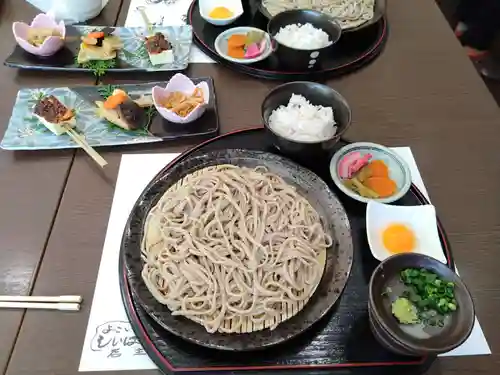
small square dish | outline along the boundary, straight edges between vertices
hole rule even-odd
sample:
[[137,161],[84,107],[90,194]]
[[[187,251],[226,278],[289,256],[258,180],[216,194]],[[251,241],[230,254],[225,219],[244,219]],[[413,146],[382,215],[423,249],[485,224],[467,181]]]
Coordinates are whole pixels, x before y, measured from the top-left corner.
[[366,226],[368,241],[372,253],[375,258],[382,261],[391,256],[398,253],[410,252],[422,254],[430,256],[445,264],[448,263],[441,245],[438,232],[435,207],[433,205],[411,206],[403,206],[389,205],[372,201],[368,203],[366,213]]

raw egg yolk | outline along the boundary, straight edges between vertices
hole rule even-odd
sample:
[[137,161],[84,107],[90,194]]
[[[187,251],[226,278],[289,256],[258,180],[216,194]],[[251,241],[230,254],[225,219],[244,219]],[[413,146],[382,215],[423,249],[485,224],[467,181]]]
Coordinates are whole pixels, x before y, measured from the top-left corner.
[[384,247],[390,252],[396,254],[400,253],[411,252],[415,248],[416,242],[416,238],[414,232],[410,228],[405,225],[401,224],[391,224],[383,231],[382,235],[382,239]]

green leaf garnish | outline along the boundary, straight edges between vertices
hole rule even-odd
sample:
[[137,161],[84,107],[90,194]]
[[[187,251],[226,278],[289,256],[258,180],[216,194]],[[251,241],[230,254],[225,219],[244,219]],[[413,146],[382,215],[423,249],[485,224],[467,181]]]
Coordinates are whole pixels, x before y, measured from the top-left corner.
[[[96,77],[101,77],[105,75],[108,70],[114,68],[116,65],[116,57],[115,59],[107,60],[94,60],[79,64],[77,61],[75,61],[78,66],[82,68],[90,70]],[[78,59],[76,55],[75,60]]]
[[99,93],[105,100],[109,98],[113,94],[114,90],[118,88],[118,86],[109,84],[105,85],[100,85],[97,90],[98,90]]

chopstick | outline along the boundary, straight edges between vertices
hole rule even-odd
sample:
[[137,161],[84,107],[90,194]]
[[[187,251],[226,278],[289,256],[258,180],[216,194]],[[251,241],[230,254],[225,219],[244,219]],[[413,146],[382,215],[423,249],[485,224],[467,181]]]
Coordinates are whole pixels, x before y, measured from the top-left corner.
[[82,303],[82,297],[75,295],[62,295],[60,296],[0,296],[0,302],[41,302],[62,303]]
[[0,296],[0,308],[9,308],[32,309],[41,309],[67,311],[79,311],[82,300],[82,296],[72,295],[63,295],[61,296]]
[[50,310],[71,311],[79,311],[80,307],[80,303],[42,303],[20,302],[0,302],[0,308],[8,308],[31,309],[45,309]]
[[78,133],[69,125],[65,124],[64,126],[68,134],[90,157],[102,168],[108,164],[106,160],[90,146],[82,136]]

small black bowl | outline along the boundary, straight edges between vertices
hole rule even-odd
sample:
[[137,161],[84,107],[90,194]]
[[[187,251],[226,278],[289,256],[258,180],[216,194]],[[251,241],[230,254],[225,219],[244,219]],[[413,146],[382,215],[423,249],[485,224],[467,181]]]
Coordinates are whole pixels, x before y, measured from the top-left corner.
[[[288,67],[290,69],[300,71],[317,69],[328,55],[334,53],[335,45],[340,38],[342,30],[340,24],[336,22],[333,18],[323,13],[312,10],[302,9],[296,9],[282,12],[270,19],[267,28],[269,34],[273,40],[276,55],[281,65]],[[332,42],[330,45],[319,49],[298,49],[287,46],[277,41],[274,37],[282,27],[292,24],[305,24],[309,23],[316,28],[321,29],[327,34]]]
[[[446,265],[435,259],[425,255],[414,253],[408,253],[393,256],[385,260],[376,268],[371,277],[369,285],[369,309],[376,336],[387,348],[387,341],[392,340],[390,346],[398,348],[414,355],[435,355],[450,351],[465,342],[472,332],[475,318],[475,311],[473,301],[466,286],[456,273]],[[392,314],[390,301],[398,297],[397,288],[405,289],[399,278],[400,272],[407,268],[422,268],[432,271],[444,280],[455,283],[455,298],[459,308],[451,314],[442,328],[434,327],[424,328],[433,332],[425,332],[418,326],[407,326],[400,324]],[[386,295],[388,285],[390,289],[389,296]],[[410,332],[408,328],[414,329]]]
[[[261,106],[261,112],[264,125],[275,147],[288,156],[298,161],[303,163],[308,161],[314,163],[316,158],[320,157],[329,157],[334,148],[351,123],[351,110],[347,102],[341,94],[328,86],[317,83],[304,81],[298,81],[280,85],[268,93]],[[281,106],[286,106],[293,94],[301,95],[314,105],[321,105],[327,107],[332,107],[337,129],[336,133],[333,138],[317,142],[308,142],[292,140],[281,135],[272,130],[269,126],[269,118],[273,110]]]

